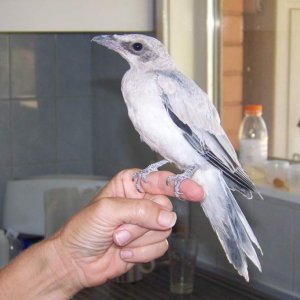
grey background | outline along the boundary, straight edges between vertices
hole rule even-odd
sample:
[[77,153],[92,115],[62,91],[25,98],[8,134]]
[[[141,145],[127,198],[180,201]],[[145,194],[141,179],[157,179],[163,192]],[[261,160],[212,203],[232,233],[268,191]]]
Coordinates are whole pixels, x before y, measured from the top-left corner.
[[51,33],[31,34],[0,34],[0,217],[0,225],[2,221],[2,205],[5,192],[6,181],[13,178],[22,178],[35,175],[56,174],[78,174],[113,175],[121,169],[132,167],[144,167],[155,160],[155,154],[142,142],[133,128],[127,115],[127,110],[121,94],[121,78],[129,66],[120,56],[113,52],[90,42],[92,37],[97,34],[82,33],[58,34]]

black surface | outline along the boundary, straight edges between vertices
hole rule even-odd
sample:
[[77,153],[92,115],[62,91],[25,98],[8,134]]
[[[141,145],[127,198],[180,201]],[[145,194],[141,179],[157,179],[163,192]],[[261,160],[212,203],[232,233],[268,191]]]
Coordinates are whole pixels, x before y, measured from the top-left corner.
[[194,290],[192,294],[188,295],[176,295],[169,292],[169,268],[165,266],[158,267],[153,273],[144,276],[143,280],[135,283],[117,283],[112,281],[98,287],[83,290],[73,298],[77,300],[91,300],[95,299],[108,300],[123,300],[127,299],[134,300],[140,299],[145,300],[154,300],[183,299],[192,300],[196,299],[205,300],[268,300],[277,299],[266,295],[262,295],[244,285],[233,284],[226,280],[212,274],[198,270],[195,275]]

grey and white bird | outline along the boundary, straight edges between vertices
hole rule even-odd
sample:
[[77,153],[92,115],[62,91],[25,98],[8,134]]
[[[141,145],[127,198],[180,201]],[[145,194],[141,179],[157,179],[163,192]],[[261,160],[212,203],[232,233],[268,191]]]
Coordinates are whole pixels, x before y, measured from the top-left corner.
[[235,199],[231,191],[237,191],[250,200],[253,196],[253,192],[259,194],[254,185],[241,167],[236,154],[229,140],[220,124],[220,119],[217,111],[205,92],[192,80],[188,78],[178,70],[161,42],[154,38],[139,34],[132,34],[95,36],[92,41],[104,46],[120,54],[131,66],[122,79],[122,91],[131,121],[140,135],[141,139],[165,159],[152,165],[136,175],[138,189],[141,181],[145,179],[147,175],[166,163],[174,163],[183,173],[174,177],[176,195],[180,197],[179,188],[180,182],[188,177],[202,185],[205,190],[205,199],[201,205],[220,241],[229,261],[239,273],[248,281],[249,277],[248,273],[247,256],[261,272],[261,266],[255,250],[253,244],[262,252],[258,242],[253,232]]

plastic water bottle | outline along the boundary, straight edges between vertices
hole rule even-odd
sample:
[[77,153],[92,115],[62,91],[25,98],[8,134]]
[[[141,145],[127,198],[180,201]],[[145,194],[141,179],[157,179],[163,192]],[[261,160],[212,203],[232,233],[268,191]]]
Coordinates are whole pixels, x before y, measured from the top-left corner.
[[268,152],[268,135],[267,128],[265,122],[262,117],[262,105],[246,105],[245,110],[245,115],[239,130],[239,138],[240,142],[239,155],[240,161],[243,167],[248,174],[252,179],[259,179],[263,177],[263,172],[261,171],[263,162],[267,160]]
[[4,232],[4,230],[0,229],[0,268],[4,267],[9,261],[9,242]]

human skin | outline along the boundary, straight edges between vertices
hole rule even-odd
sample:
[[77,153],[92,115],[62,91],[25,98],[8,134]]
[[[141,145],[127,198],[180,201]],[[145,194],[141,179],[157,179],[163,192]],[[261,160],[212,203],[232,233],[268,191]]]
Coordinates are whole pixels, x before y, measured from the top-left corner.
[[[166,196],[173,196],[173,185],[166,185],[166,180],[172,173],[164,171],[154,172],[147,177],[147,182],[142,183],[143,192],[138,192],[132,179],[133,174],[139,170],[131,169],[122,171],[115,176],[95,197],[91,203],[72,216],[64,226],[50,238],[30,247],[4,268],[0,272],[0,299],[68,299],[85,287],[90,287],[104,283],[108,280],[125,273],[136,263],[148,262],[161,256],[168,250],[168,244],[167,239],[176,221],[176,215],[172,210],[172,203]],[[204,196],[203,188],[189,180],[184,180],[181,185],[182,198],[192,201],[200,201]]]

